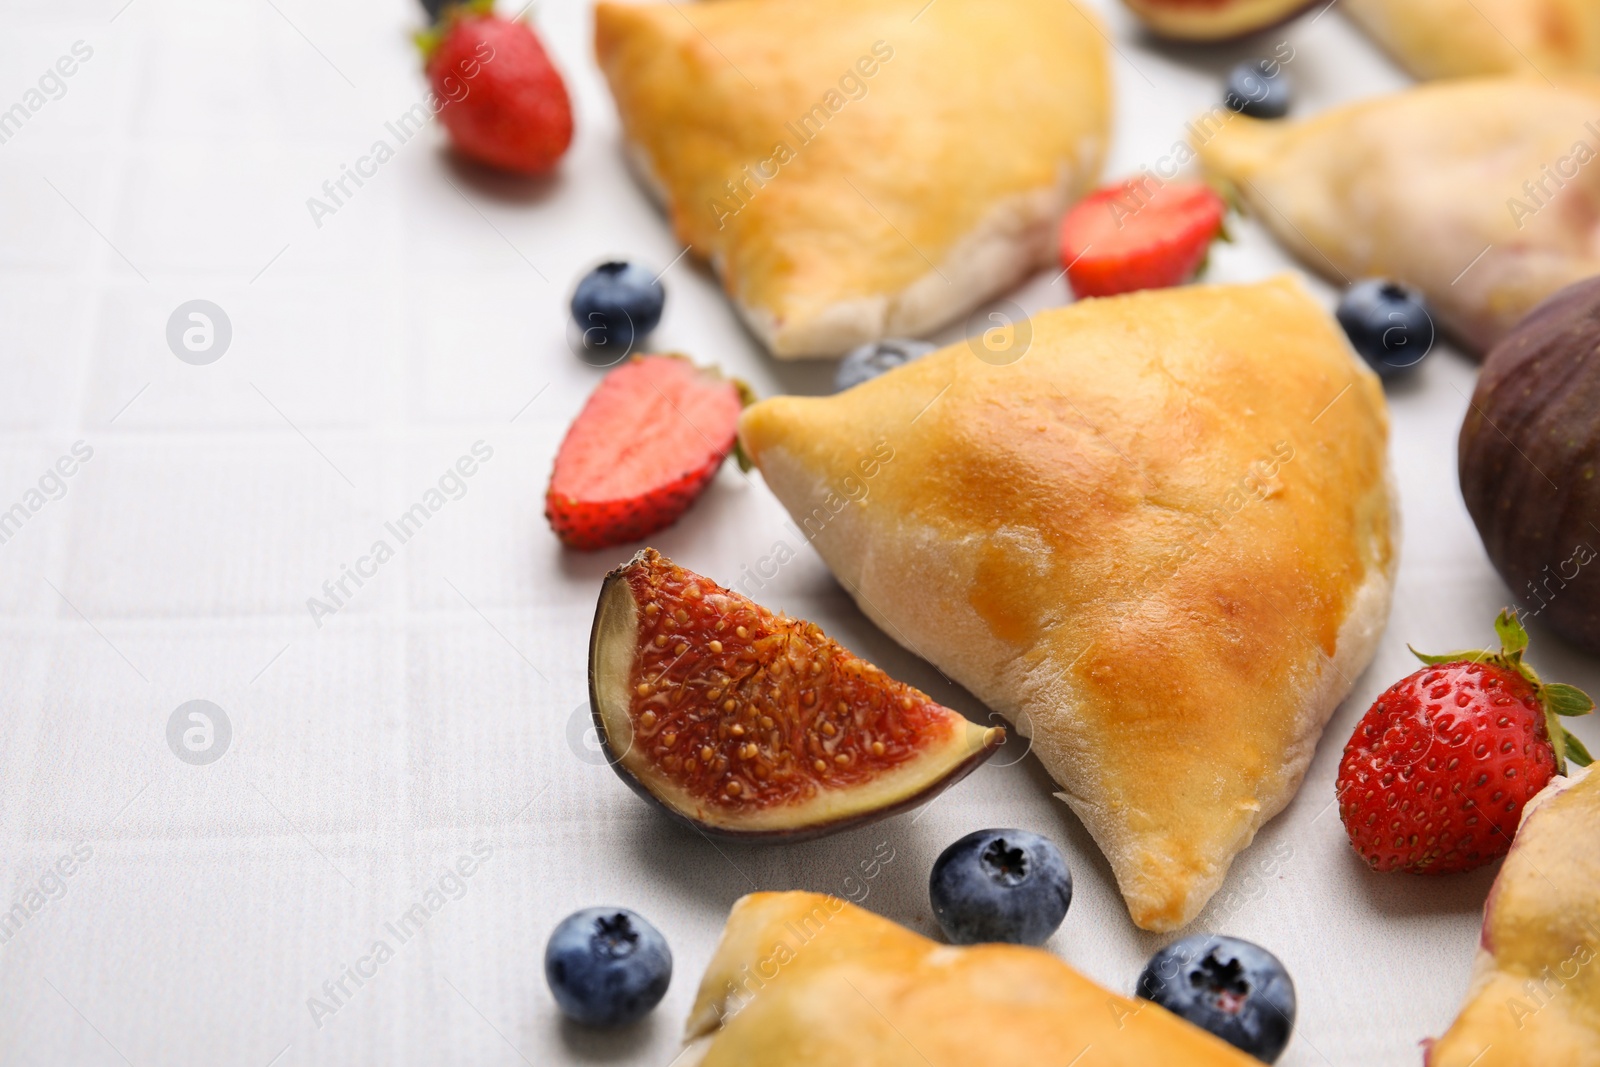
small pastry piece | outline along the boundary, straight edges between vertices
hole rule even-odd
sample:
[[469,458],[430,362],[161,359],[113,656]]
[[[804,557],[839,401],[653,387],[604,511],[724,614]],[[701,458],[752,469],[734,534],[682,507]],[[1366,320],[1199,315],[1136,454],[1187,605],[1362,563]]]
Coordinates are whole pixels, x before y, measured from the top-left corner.
[[1425,1052],[1425,1067],[1600,1067],[1600,896],[1600,774],[1586,770],[1555,780],[1525,808],[1523,822],[1487,901],[1479,955],[1468,997],[1453,1025]]
[[1217,41],[1240,37],[1283,21],[1297,14],[1309,6],[1309,0],[1123,0],[1152,32],[1164,37],[1194,41]]
[[1378,379],[1352,354],[1340,329],[1291,277],[1248,286],[1189,286],[1093,300],[1046,312],[987,341],[956,344],[832,398],[777,397],[745,409],[739,435],[767,482],[869,618],[1017,725],[1111,862],[1134,921],[1148,930],[1174,930],[1191,921],[1222,882],[1232,858],[1296,792],[1326,720],[1370,659],[1387,615],[1396,552],[1386,465],[1387,415]]
[[1427,79],[1506,73],[1541,74],[1553,77],[1566,73],[1600,72],[1600,7],[1591,0],[1344,0],[1339,7],[1418,78]]
[[1600,82],[1576,81],[1552,85],[1541,79],[1509,77],[1442,82],[1336,109],[1302,123],[1268,122],[1233,116],[1196,136],[1201,161],[1212,180],[1232,187],[1266,227],[1308,266],[1346,285],[1374,275],[1420,288],[1441,319],[1440,325],[1473,352],[1488,349],[1539,301],[1572,282],[1600,272],[1600,167],[1591,164],[1600,154]]
[[1095,179],[1109,134],[1110,87],[1103,34],[1092,16],[1066,0],[722,0],[713,4],[598,4],[595,48],[617,104],[633,160],[666,204],[678,238],[711,263],[746,321],[777,357],[836,356],[885,336],[919,336],[951,321],[1051,261],[1054,225],[1067,205]]
[[1148,1067],[1165,1064],[1199,1067],[1261,1067],[1255,1060],[1152,1003],[1124,997],[1101,988],[1044,950],[995,944],[961,948],[942,945],[837,898],[801,892],[751,894],[735,903],[720,943],[706,971],[686,1029],[686,1048],[673,1067],[814,1067],[855,1064],[879,1067],[1030,1067],[1082,1058],[1086,1067]]

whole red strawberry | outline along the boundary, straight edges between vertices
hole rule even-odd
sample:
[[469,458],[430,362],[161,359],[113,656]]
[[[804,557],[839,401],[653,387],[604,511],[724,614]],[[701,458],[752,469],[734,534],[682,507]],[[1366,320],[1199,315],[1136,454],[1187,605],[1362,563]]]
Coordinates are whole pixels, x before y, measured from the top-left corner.
[[1595,703],[1573,686],[1544,683],[1522,659],[1529,637],[1514,613],[1502,612],[1495,624],[1503,646],[1499,652],[1473,651],[1437,656],[1418,655],[1428,666],[1401,680],[1380,696],[1363,718],[1344,750],[1336,783],[1340,815],[1354,848],[1374,870],[1434,874],[1454,873],[1480,867],[1507,853],[1526,803],[1565,768],[1566,760],[1586,766],[1591,760],[1581,743],[1561,726],[1558,716],[1587,714]]
[[446,8],[439,25],[418,38],[426,58],[426,71],[438,103],[440,120],[449,132],[454,146],[462,155],[493,167],[519,174],[536,175],[550,171],[569,147],[573,132],[572,110],[566,88],[533,30],[526,23],[493,15],[493,0],[475,0],[471,3]]
[[635,541],[674,523],[704,490],[728,454],[736,450],[737,421],[749,395],[745,386],[678,355],[636,356],[608,374],[569,429],[559,449],[546,498],[546,516],[561,542],[575,549],[597,549]]

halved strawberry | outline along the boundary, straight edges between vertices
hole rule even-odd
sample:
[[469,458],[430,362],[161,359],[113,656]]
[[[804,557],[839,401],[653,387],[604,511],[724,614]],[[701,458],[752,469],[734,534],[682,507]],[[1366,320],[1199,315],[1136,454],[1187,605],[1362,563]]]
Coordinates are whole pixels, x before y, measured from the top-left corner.
[[1205,184],[1163,182],[1148,176],[1097,189],[1072,208],[1063,219],[1060,232],[1061,258],[1074,293],[1080,298],[1113,295],[1141,289],[1169,287],[1188,281],[1203,262],[1212,241],[1221,235],[1227,203]]
[[742,383],[722,377],[716,370],[698,367],[680,355],[636,356],[608,375],[589,399],[560,445],[546,499],[546,516],[558,537],[570,548],[599,549],[639,539],[674,523],[701,493],[735,445],[737,419],[750,394]]

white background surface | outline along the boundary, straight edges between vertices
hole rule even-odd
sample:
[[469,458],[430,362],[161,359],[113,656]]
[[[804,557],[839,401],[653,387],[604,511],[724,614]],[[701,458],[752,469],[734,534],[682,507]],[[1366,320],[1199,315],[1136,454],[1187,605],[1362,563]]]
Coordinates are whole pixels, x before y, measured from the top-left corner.
[[[304,204],[424,92],[407,32],[421,21],[410,1],[132,0],[10,0],[2,0],[0,109],[81,39],[95,55],[0,153],[0,507],[9,505],[80,438],[95,456],[0,552],[0,911],[9,907],[80,841],[93,855],[0,952],[0,1066],[666,1063],[729,904],[752,888],[834,891],[884,841],[896,858],[870,886],[869,907],[930,933],[925,874],[941,847],[972,828],[1014,824],[1050,833],[1069,852],[1078,895],[1051,948],[1108,986],[1126,991],[1159,939],[1134,930],[1102,860],[1033,760],[987,766],[924,813],[800,847],[721,848],[669,825],[566,739],[584,693],[584,650],[599,576],[629,551],[563,554],[541,518],[542,495],[559,436],[599,376],[567,351],[564,303],[578,274],[604,256],[630,255],[664,268],[681,250],[621,165],[613,110],[589,55],[587,4],[548,0],[537,18],[574,91],[579,135],[557,178],[528,185],[454,165],[428,129],[318,230]],[[1439,649],[1481,644],[1507,595],[1485,560],[1456,490],[1454,443],[1475,368],[1447,350],[1390,393],[1406,535],[1397,603],[1381,655],[1331,725],[1299,797],[1239,859],[1223,893],[1198,923],[1261,941],[1287,961],[1301,994],[1300,1026],[1284,1065],[1419,1063],[1417,1041],[1446,1027],[1464,990],[1490,870],[1440,880],[1366,874],[1329,806],[1339,749],[1373,695],[1412,667],[1404,643]],[[1335,12],[1227,49],[1152,46],[1111,3],[1101,3],[1120,48],[1118,133],[1107,175],[1124,175],[1170,151],[1183,121],[1217,98],[1226,65],[1290,40],[1299,114],[1403,85],[1403,78]],[[624,1036],[598,1037],[561,1025],[541,975],[544,940],[560,916],[595,903],[634,906],[663,929],[678,959],[673,988],[653,1018]],[[655,341],[744,375],[760,393],[826,390],[832,365],[777,366],[757,351],[706,274],[687,259],[668,272],[669,308]],[[762,486],[729,468],[681,524],[653,540],[669,556],[726,582],[770,550],[785,516]],[[889,671],[979,718],[984,711],[866,622],[808,549],[773,584],[767,603],[810,617]],[[305,605],[479,439],[494,458],[343,610],[318,629]],[[218,302],[233,320],[232,349],[211,367],[179,363],[163,340],[171,310],[197,296]],[[223,706],[235,731],[226,757],[206,768],[180,763],[164,742],[168,715],[195,697]],[[494,855],[407,945],[383,931],[477,841]],[[306,1002],[383,936],[397,952],[334,1016],[315,1026]],[[1257,279],[1286,263],[1252,223],[1214,257],[1211,279]],[[1535,661],[1549,675],[1596,687],[1600,671],[1535,627]],[[1014,296],[1031,309],[1068,299],[1047,274]]]

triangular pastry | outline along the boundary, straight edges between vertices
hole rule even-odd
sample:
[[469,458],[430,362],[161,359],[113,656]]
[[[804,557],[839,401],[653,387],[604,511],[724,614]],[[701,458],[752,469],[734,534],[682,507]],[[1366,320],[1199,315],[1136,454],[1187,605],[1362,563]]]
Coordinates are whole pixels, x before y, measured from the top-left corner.
[[1426,1054],[1426,1067],[1600,1067],[1600,774],[1581,770],[1569,779],[1556,779],[1525,808],[1520,828],[1489,896],[1472,987],[1456,1021]]
[[1370,659],[1386,619],[1397,554],[1386,459],[1387,411],[1377,379],[1354,357],[1338,327],[1293,278],[1245,286],[1195,286],[1085,302],[1039,314],[1010,336],[955,345],[831,398],[771,398],[744,411],[740,439],[773,490],[868,617],[1017,725],[1109,859],[1136,924],[1171,931],[1191,921],[1222,882],[1232,858],[1296,792],[1326,720]]
[[1426,79],[1504,73],[1541,73],[1552,76],[1565,73],[1600,72],[1600,5],[1591,0],[1343,0],[1341,8],[1415,76]]
[[1551,84],[1542,79],[1508,77],[1438,82],[1334,110],[1303,122],[1262,121],[1236,116],[1197,139],[1201,163],[1214,181],[1233,187],[1260,221],[1308,266],[1339,283],[1382,275],[1410,283],[1425,293],[1444,328],[1472,351],[1489,349],[1529,310],[1565,285],[1600,272],[1600,139],[1600,81],[1584,80]]
[[1111,93],[1103,33],[1091,15],[1065,0],[722,0],[705,4],[599,4],[596,9],[596,52],[617,104],[633,160],[667,206],[677,237],[710,263],[753,331],[779,357],[832,356],[886,335],[918,335],[943,326],[1048,262],[1060,213],[1096,178],[1109,135]]
[[703,978],[687,1028],[687,1051],[672,1062],[674,1067],[956,1067],[1033,1067],[1082,1061],[1084,1067],[1260,1067],[1258,1061],[1152,1003],[1129,998],[1101,988],[1044,950],[996,943],[953,949],[837,898],[804,892],[756,893],[737,901]]

